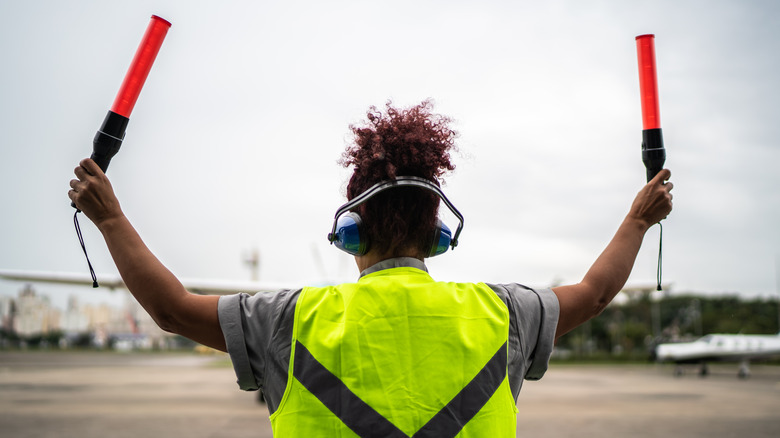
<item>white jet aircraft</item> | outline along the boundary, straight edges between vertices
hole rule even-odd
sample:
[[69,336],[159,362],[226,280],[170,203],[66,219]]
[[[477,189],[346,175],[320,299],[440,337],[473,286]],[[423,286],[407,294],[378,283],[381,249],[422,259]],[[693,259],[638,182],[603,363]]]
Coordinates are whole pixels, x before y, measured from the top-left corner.
[[776,335],[747,335],[711,334],[703,337],[693,342],[673,343],[664,343],[657,346],[655,351],[657,360],[664,362],[673,362],[678,365],[675,371],[676,376],[682,374],[681,364],[701,364],[700,375],[705,376],[709,373],[707,362],[724,361],[733,361],[740,362],[738,374],[739,378],[746,378],[750,375],[749,364],[751,360],[766,359],[775,356],[780,356],[780,332]]

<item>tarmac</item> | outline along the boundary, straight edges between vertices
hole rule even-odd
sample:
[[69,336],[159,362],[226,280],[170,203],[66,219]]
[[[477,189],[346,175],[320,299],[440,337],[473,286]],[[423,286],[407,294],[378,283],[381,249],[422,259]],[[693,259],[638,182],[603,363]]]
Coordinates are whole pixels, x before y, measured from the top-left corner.
[[[0,352],[0,438],[63,437],[94,438],[113,437],[208,437],[272,437],[266,406],[257,403],[256,394],[240,391],[235,383],[235,375],[226,357],[166,353]],[[674,377],[673,367],[666,365],[553,365],[541,381],[525,383],[518,400],[518,436],[539,437],[776,437],[780,436],[780,366],[752,365],[750,379],[737,379],[737,364],[710,365],[710,376],[701,379],[693,369],[680,377]]]

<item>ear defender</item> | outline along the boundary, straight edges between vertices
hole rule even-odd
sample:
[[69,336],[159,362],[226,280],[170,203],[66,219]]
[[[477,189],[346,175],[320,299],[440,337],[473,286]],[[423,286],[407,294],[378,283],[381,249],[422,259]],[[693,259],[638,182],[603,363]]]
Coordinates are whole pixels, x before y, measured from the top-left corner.
[[459,223],[454,236],[449,228],[441,220],[437,219],[437,225],[431,240],[431,247],[427,257],[440,255],[447,251],[449,247],[456,248],[458,237],[463,227],[463,216],[450,202],[438,186],[423,178],[408,176],[400,176],[395,180],[379,182],[339,208],[336,213],[332,229],[328,236],[328,240],[338,248],[352,255],[365,255],[370,248],[370,243],[363,227],[362,218],[355,212],[349,211],[382,191],[395,187],[406,186],[420,187],[436,193],[458,219]]
[[452,240],[452,235],[451,231],[441,220],[437,219],[437,225],[432,237],[434,237],[428,257],[433,257],[442,254],[448,250]]
[[339,249],[353,255],[364,255],[368,249],[368,239],[365,235],[361,240],[361,234],[365,233],[361,230],[363,222],[358,213],[349,212],[337,219],[335,235],[331,234],[333,237],[329,236],[329,240]]

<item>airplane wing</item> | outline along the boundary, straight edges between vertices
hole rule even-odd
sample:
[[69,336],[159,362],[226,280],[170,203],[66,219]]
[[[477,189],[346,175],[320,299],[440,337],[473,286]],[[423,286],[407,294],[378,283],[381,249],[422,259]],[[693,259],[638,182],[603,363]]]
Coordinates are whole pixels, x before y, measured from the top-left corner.
[[[199,279],[179,279],[188,291],[204,295],[227,295],[242,292],[253,294],[259,292],[269,292],[289,288],[289,285],[277,284],[265,282],[243,282]],[[85,274],[56,272],[32,271],[0,270],[0,278],[8,280],[24,282],[38,282],[70,285],[87,286],[91,287],[93,283],[91,276]],[[100,286],[113,290],[119,288],[125,288],[125,284],[119,275],[102,274],[97,276]]]

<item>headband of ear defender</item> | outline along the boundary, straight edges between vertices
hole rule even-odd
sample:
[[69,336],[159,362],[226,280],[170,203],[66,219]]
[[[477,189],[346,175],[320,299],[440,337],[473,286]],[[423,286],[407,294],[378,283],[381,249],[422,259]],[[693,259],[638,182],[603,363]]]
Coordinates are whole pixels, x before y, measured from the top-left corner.
[[462,230],[464,222],[463,216],[454,206],[438,186],[423,178],[411,176],[400,176],[393,180],[381,181],[346,203],[339,207],[335,215],[332,229],[328,236],[328,240],[338,248],[352,255],[363,255],[368,251],[370,244],[363,228],[363,221],[359,214],[350,210],[364,203],[380,192],[397,187],[419,187],[433,192],[439,197],[458,219],[459,223],[453,236],[451,231],[444,223],[439,220],[432,238],[431,247],[428,257],[439,255],[447,251],[448,247],[456,248],[458,242],[458,238]]

